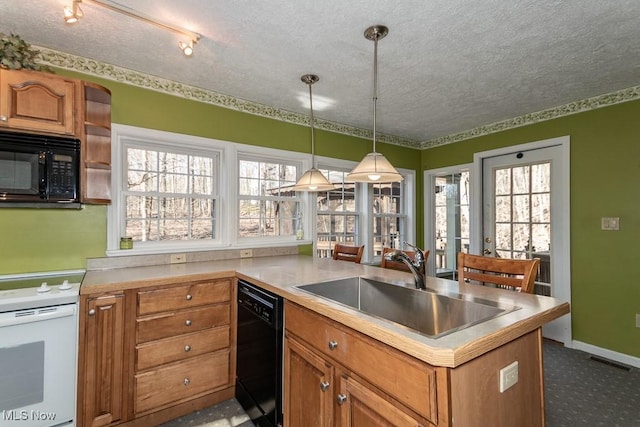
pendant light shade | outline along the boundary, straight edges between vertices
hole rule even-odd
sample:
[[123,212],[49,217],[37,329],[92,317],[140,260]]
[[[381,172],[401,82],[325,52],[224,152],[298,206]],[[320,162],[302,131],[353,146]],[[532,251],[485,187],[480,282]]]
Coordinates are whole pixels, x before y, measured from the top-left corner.
[[308,85],[309,89],[310,105],[310,118],[311,140],[312,167],[302,175],[293,188],[296,191],[312,192],[332,190],[335,188],[319,170],[315,168],[315,160],[314,121],[312,99],[312,91],[311,86],[319,80],[318,75],[306,74],[301,77],[301,81]]
[[377,93],[377,50],[378,40],[384,38],[388,33],[388,28],[384,26],[373,26],[366,29],[364,33],[365,38],[374,41],[374,76],[373,111],[373,152],[367,154],[361,162],[347,175],[346,180],[357,182],[395,182],[402,181],[403,177],[382,154],[376,152],[376,115]]

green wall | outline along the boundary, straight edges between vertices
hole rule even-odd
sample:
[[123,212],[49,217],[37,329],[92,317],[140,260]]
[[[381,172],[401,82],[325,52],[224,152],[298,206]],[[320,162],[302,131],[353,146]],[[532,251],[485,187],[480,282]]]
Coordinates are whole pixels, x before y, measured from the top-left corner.
[[[95,82],[109,88],[112,94],[112,122],[127,125],[193,135],[246,144],[310,153],[310,138],[309,127],[287,123],[164,94],[118,82],[106,80],[64,70],[57,70],[58,74]],[[106,242],[106,206],[86,206],[81,210],[31,209],[0,208],[0,275],[5,274],[85,268],[85,258],[105,256]],[[316,155],[359,161],[371,150],[371,141],[316,129]],[[387,144],[379,143],[377,147],[395,166],[419,171],[421,160],[417,150]],[[422,236],[422,187],[419,181],[416,204],[418,208],[416,236]],[[301,253],[310,254],[309,247],[301,247]]]
[[[634,356],[640,357],[640,328],[635,327],[635,315],[640,312],[640,281],[634,275],[640,235],[640,101],[633,101],[480,137],[422,151],[423,170],[473,162],[472,153],[566,135],[570,136],[570,184],[572,328],[574,340]],[[600,218],[609,216],[620,217],[620,231],[600,231]]]

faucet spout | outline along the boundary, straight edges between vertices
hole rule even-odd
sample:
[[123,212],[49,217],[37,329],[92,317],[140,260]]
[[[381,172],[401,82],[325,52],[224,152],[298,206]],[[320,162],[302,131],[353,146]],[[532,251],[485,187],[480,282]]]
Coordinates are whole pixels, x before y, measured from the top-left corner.
[[405,252],[398,250],[392,251],[385,254],[385,258],[389,261],[402,261],[407,265],[414,277],[415,283],[415,287],[422,290],[426,289],[425,280],[425,274],[422,273],[424,261],[424,258],[420,249],[412,245],[408,244],[410,246],[415,249],[415,258],[413,261]]

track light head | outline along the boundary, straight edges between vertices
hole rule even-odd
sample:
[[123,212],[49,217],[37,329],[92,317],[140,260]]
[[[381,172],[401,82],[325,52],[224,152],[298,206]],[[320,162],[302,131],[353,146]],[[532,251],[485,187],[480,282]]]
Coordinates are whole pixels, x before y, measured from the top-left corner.
[[194,45],[196,41],[192,39],[187,43],[181,41],[178,43],[180,48],[183,52],[185,56],[191,56],[193,55]]
[[79,19],[83,17],[83,12],[79,5],[82,0],[73,0],[72,7],[66,6],[63,9],[65,22],[68,24],[72,24],[77,23]]

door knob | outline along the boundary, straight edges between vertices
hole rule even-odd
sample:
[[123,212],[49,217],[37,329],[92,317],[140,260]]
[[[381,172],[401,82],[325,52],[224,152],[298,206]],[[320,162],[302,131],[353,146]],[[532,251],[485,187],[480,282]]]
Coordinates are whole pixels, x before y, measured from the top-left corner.
[[337,401],[339,405],[343,405],[347,399],[347,396],[343,394],[339,394],[337,397]]
[[192,322],[191,320],[186,320],[185,323],[186,326],[191,326]]
[[330,383],[326,381],[322,381],[320,384],[320,388],[323,392],[327,390],[329,388],[330,384]]
[[338,343],[336,341],[330,340],[328,344],[329,349],[332,350],[336,349],[338,347]]

